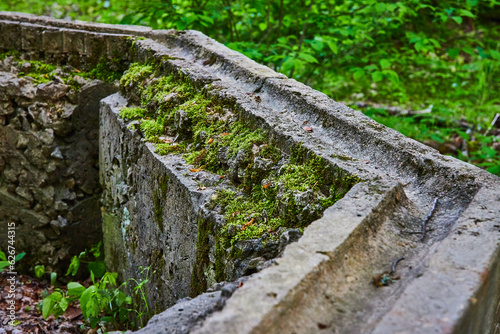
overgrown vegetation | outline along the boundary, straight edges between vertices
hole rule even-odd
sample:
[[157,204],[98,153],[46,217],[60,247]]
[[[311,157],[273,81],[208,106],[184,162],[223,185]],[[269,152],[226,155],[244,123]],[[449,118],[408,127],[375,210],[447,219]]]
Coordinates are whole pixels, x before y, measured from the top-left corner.
[[[63,314],[73,302],[79,302],[83,317],[91,328],[120,329],[135,329],[143,327],[151,317],[147,299],[146,285],[149,280],[149,268],[139,267],[139,280],[131,278],[120,285],[117,284],[117,273],[107,272],[103,259],[103,255],[101,251],[101,242],[89,251],[84,251],[78,256],[74,256],[65,276],[77,276],[82,263],[86,263],[91,280],[91,284],[87,287],[77,282],[69,282],[65,287],[59,286],[55,273],[46,273],[43,265],[35,266],[35,276],[40,279],[46,274],[50,274],[50,281],[53,288],[51,293],[46,289],[43,294],[43,299],[37,306],[45,319],[52,315],[56,318]],[[132,292],[132,296],[127,294]]]
[[[80,90],[82,83],[82,78],[89,79],[97,79],[109,82],[119,79],[121,77],[122,73],[110,70],[106,60],[102,59],[92,68],[87,71],[81,71],[78,69],[71,66],[64,66],[61,68],[56,65],[46,63],[42,61],[26,60],[22,60],[17,52],[10,51],[0,54],[0,60],[4,60],[9,57],[17,64],[16,68],[18,77],[28,77],[32,78],[35,85],[52,82],[54,81],[65,84],[76,90]],[[78,77],[81,77],[79,81]]]
[[207,94],[199,91],[184,78],[160,77],[155,71],[155,65],[135,64],[131,65],[120,81],[121,89],[135,97],[142,107],[123,108],[119,115],[126,120],[139,120],[139,125],[128,125],[141,130],[147,140],[156,144],[155,152],[159,154],[181,153],[188,163],[195,165],[191,172],[206,170],[220,174],[220,180],[229,179],[234,187],[232,190],[220,190],[212,198],[211,208],[216,209],[225,216],[226,223],[219,236],[226,248],[239,240],[254,239],[280,228],[306,227],[313,220],[319,218],[325,208],[331,205],[345,194],[359,179],[354,176],[346,176],[328,166],[322,158],[311,153],[300,145],[294,148],[291,157],[283,157],[280,150],[268,141],[268,135],[260,129],[252,129],[251,125],[238,118],[238,113],[234,106],[210,99]]
[[[191,0],[107,1],[59,0],[49,3],[29,0],[22,2],[7,1],[0,4],[0,10],[15,10],[99,22],[146,25],[158,29],[196,29],[261,63],[302,82],[356,108],[360,103],[379,106],[362,110],[378,121],[461,159],[474,163],[500,175],[500,149],[498,129],[487,130],[495,114],[500,112],[500,101],[496,93],[500,88],[500,31],[498,22],[500,15],[500,3],[494,0],[434,1],[429,0],[377,1],[373,0],[347,1],[330,0],[318,1],[267,0],[203,1]],[[431,112],[423,118],[392,111],[391,106],[400,106],[404,109],[427,111],[432,104]]]

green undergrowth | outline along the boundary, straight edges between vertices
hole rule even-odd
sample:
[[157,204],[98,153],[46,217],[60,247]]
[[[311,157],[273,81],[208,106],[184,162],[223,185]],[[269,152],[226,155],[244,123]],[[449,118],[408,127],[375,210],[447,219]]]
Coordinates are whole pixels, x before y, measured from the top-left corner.
[[188,163],[196,166],[191,171],[206,170],[219,174],[222,179],[230,179],[233,189],[218,190],[212,197],[209,206],[224,215],[226,223],[219,236],[221,244],[225,247],[233,245],[235,241],[259,238],[265,233],[274,232],[281,227],[292,228],[297,227],[302,228],[321,216],[324,209],[342,197],[359,179],[354,176],[348,176],[328,166],[323,158],[311,153],[300,145],[293,149],[289,158],[269,141],[267,133],[238,118],[236,106],[212,99],[195,87],[186,79],[169,76],[160,78],[153,65],[132,64],[120,81],[121,90],[137,99],[141,107],[123,108],[119,115],[126,120],[140,120],[139,127],[146,140],[156,144],[155,152],[159,154],[181,153]]

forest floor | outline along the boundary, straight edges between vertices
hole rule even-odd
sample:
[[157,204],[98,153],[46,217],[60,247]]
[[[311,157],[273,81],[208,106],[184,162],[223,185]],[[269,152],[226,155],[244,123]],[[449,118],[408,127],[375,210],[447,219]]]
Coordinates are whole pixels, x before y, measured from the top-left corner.
[[[0,274],[0,319],[2,319],[0,325],[0,334],[37,333],[35,334],[50,333],[58,334],[67,333],[94,333],[84,323],[81,310],[78,301],[69,306],[65,313],[57,319],[52,315],[46,319],[43,318],[40,310],[38,310],[37,305],[43,298],[44,291],[51,292],[50,282],[44,281],[40,281],[32,277],[24,275],[20,275],[16,277],[15,290],[14,299],[13,299],[9,298],[10,290],[10,281],[6,280],[11,276],[5,271]],[[8,309],[12,300],[14,300],[15,309],[15,326],[9,325],[10,318],[8,316],[10,310]]]

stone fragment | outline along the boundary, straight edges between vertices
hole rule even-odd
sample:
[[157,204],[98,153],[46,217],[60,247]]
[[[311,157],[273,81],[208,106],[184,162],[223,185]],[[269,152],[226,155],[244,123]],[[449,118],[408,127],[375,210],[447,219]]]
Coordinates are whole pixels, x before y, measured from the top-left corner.
[[64,158],[59,147],[56,147],[53,152],[52,152],[50,156],[57,159],[63,160]]
[[39,84],[36,88],[36,96],[41,99],[46,100],[55,101],[60,99],[65,96],[69,88],[67,85],[54,82],[45,83]]

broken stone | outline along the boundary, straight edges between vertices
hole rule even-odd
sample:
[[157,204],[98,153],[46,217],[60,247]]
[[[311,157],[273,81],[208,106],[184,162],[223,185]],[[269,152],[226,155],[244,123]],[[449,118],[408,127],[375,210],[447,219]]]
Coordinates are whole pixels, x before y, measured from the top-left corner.
[[19,134],[18,137],[16,147],[17,148],[21,150],[26,149],[29,142],[29,139],[23,134]]
[[70,89],[67,85],[54,82],[46,83],[39,84],[36,88],[36,96],[41,99],[49,100],[54,101],[60,99],[66,95],[66,92]]
[[181,133],[183,133],[189,130],[190,130],[190,124],[189,119],[187,113],[183,110],[177,110],[174,117],[174,125],[176,129],[177,130]]
[[52,153],[51,152],[51,157],[52,157],[62,160],[64,159],[59,147],[56,147]]

